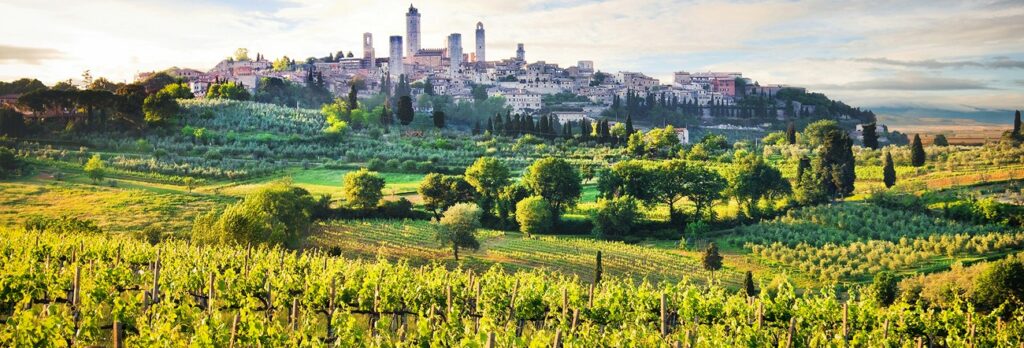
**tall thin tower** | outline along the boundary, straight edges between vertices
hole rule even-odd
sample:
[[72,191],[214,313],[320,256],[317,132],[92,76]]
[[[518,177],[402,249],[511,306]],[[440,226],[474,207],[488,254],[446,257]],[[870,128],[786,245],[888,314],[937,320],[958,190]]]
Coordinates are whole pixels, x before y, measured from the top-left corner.
[[525,53],[524,44],[520,42],[517,46],[516,57],[517,60],[521,61],[525,61]]
[[418,53],[421,47],[420,42],[420,15],[417,9],[410,4],[409,10],[406,15],[407,17],[407,33],[406,37],[408,41],[407,44],[407,56],[412,57],[417,53]]
[[404,74],[403,51],[403,40],[402,36],[396,36],[390,36],[390,51],[388,69],[390,77],[397,79],[400,75]]
[[482,22],[478,22],[476,30],[476,48],[475,52],[476,56],[476,60],[478,63],[482,63],[486,62],[485,43],[485,31]]
[[461,66],[463,59],[462,45],[461,38],[461,34],[457,33],[451,33],[448,38],[448,51],[450,62],[450,69],[452,76],[456,75]]
[[375,65],[375,51],[373,45],[373,40],[372,33],[367,32],[363,34],[363,54],[364,64],[367,69],[372,69]]

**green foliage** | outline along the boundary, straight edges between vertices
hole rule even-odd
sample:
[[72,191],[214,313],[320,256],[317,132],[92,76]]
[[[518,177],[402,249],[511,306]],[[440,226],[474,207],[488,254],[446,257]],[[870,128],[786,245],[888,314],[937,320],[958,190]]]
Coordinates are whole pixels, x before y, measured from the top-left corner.
[[527,169],[522,181],[535,195],[543,197],[552,207],[556,219],[564,209],[574,206],[581,196],[582,187],[577,169],[563,159],[548,157],[534,161]]
[[103,232],[95,223],[94,221],[66,215],[58,218],[52,218],[40,216],[32,216],[27,219],[24,224],[25,230],[37,233],[47,232],[62,235],[81,233],[98,234]]
[[758,292],[754,284],[752,272],[748,270],[745,274],[743,284],[744,294],[749,297],[757,296]]
[[933,140],[933,145],[938,146],[949,146],[949,142],[945,135],[941,134],[937,134]]
[[480,226],[480,219],[483,211],[475,204],[471,203],[459,203],[452,206],[445,211],[439,222],[440,227],[435,238],[444,245],[451,245],[455,260],[458,261],[458,251],[460,247],[468,248],[476,250],[480,246],[475,236],[475,232]]
[[496,158],[490,157],[480,157],[475,160],[472,165],[467,168],[464,175],[466,182],[473,186],[484,199],[481,205],[485,212],[490,212],[492,204],[497,198],[502,189],[508,185],[510,178],[510,172],[509,168]]
[[515,212],[516,220],[520,227],[520,231],[529,235],[547,232],[551,229],[555,217],[552,213],[552,207],[543,197],[537,196],[532,196],[519,201],[515,206]]
[[398,100],[397,106],[396,115],[399,121],[403,125],[408,125],[413,122],[414,116],[414,111],[411,99],[409,96],[401,96]]
[[95,184],[103,180],[106,174],[106,167],[104,162],[101,158],[99,154],[94,154],[85,164],[83,168],[84,172],[90,177]]
[[621,239],[631,235],[636,224],[636,221],[641,214],[638,211],[638,204],[636,199],[627,195],[616,197],[617,198],[599,200],[596,210],[592,212],[591,218],[594,226],[594,234],[602,238],[609,239]]
[[911,164],[916,167],[920,167],[924,165],[926,160],[926,154],[922,143],[919,135],[915,134],[913,141],[911,145]]
[[0,107],[0,136],[14,137],[15,138],[24,136],[27,131],[24,118],[22,114],[13,109],[5,107]]
[[228,207],[219,214],[213,211],[197,218],[193,226],[192,240],[209,243],[223,243],[236,244],[263,243],[297,248],[309,231],[315,200],[306,190],[282,183],[276,183],[247,195],[243,200]]
[[894,163],[892,159],[891,153],[886,152],[884,163],[883,172],[883,182],[887,188],[893,187],[896,183],[897,178]]
[[348,205],[356,209],[370,209],[376,207],[383,196],[382,191],[386,181],[377,173],[363,168],[357,171],[353,171],[348,173],[344,176],[342,189],[343,197]]
[[233,82],[227,82],[225,83],[213,84],[209,86],[206,96],[207,99],[224,99],[242,101],[249,100],[251,96],[248,90],[241,84]]
[[475,200],[476,189],[465,180],[463,176],[444,175],[436,173],[432,173],[425,176],[419,185],[418,192],[423,200],[424,207],[435,215],[435,218],[440,218],[442,212],[458,203],[471,202]]
[[875,274],[870,291],[877,302],[883,306],[888,306],[894,303],[898,295],[898,283],[899,279],[893,274],[890,272],[884,271]]
[[0,179],[3,179],[20,176],[23,163],[11,149],[4,147],[0,147]]
[[979,277],[975,286],[975,297],[978,303],[988,309],[994,309],[1004,304],[1019,308],[1024,300],[1024,263],[1018,258],[1014,258],[996,262]]
[[517,203],[531,196],[531,192],[530,189],[520,183],[513,183],[502,188],[499,193],[497,200],[497,205],[498,217],[504,220],[510,219],[514,220],[516,215],[516,209]]
[[702,264],[704,269],[712,272],[720,270],[722,267],[722,263],[723,257],[719,253],[717,245],[713,242],[709,243],[702,256]]
[[750,155],[739,159],[736,170],[729,179],[729,191],[746,209],[747,217],[757,217],[757,203],[763,198],[773,199],[783,196],[791,192],[791,188],[789,182],[783,178],[780,171],[764,162],[761,158],[754,155]]
[[145,117],[146,122],[152,124],[161,124],[169,122],[177,115],[180,109],[177,99],[190,99],[194,97],[187,85],[176,83],[167,85],[157,92],[145,98],[142,107]]

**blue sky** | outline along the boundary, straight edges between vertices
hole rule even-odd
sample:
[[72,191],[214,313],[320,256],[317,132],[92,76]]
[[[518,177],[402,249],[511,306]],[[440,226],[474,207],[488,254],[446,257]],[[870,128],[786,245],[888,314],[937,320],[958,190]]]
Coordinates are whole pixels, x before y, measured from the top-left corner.
[[[433,0],[415,2],[422,14],[423,47],[440,47],[449,33],[458,32],[469,38],[478,20],[486,24],[489,59],[513,56],[516,42],[525,43],[529,61],[543,60],[569,66],[580,60],[593,60],[599,69],[610,73],[622,70],[641,71],[668,81],[673,71],[739,71],[759,82],[806,86],[852,104],[869,108],[949,115],[985,114],[1024,107],[1024,2],[1018,1],[685,1],[634,0],[572,1],[532,0],[505,1]],[[178,66],[208,69],[239,46],[272,58],[284,55],[300,59],[341,50],[359,52],[362,32],[373,32],[378,54],[385,53],[387,36],[404,34],[404,13],[409,1],[299,0],[93,0],[89,1],[9,0],[0,3],[0,30],[8,35],[0,36],[0,81],[35,76],[48,83],[80,76],[84,70],[116,80],[129,80],[138,72]]]

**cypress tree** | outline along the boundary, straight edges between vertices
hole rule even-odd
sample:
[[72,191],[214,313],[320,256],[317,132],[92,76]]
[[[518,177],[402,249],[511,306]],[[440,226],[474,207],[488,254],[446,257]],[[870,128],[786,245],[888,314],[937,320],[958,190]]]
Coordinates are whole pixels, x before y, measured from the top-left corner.
[[752,272],[748,270],[745,275],[744,280],[744,286],[745,292],[748,297],[752,297],[757,295],[757,291],[755,287],[753,279]]
[[355,84],[353,83],[350,89],[348,96],[349,110],[353,110],[358,108],[358,101],[357,94],[358,92]]
[[810,158],[805,156],[800,158],[797,169],[796,184],[799,187],[805,174],[811,167],[811,163]]
[[893,161],[890,153],[886,152],[884,163],[883,174],[883,180],[886,187],[890,188],[895,185],[896,181],[896,174]]
[[876,131],[876,123],[871,123],[862,126],[863,132],[862,131],[863,138],[863,142],[864,146],[873,149],[878,149],[878,137]]
[[489,134],[494,135],[495,135],[494,131],[494,127],[492,121],[493,120],[489,117],[488,116],[487,123],[487,127],[486,129]]
[[949,143],[947,138],[942,134],[937,134],[933,140],[933,145],[938,146],[949,146]]
[[626,120],[626,126],[625,124],[626,130],[626,137],[628,138],[629,135],[633,134],[635,130],[633,124],[631,114],[628,114]]
[[572,122],[568,122],[563,125],[563,135],[565,139],[572,139],[573,137],[572,126]]
[[414,111],[412,103],[411,97],[407,95],[404,95],[399,98],[397,114],[399,120],[402,125],[409,125],[413,121],[414,117]]
[[789,141],[791,145],[796,145],[797,143],[797,125],[793,124],[793,122],[790,122],[790,127],[786,127],[785,130],[785,139]]
[[594,285],[596,286],[601,280],[602,275],[603,271],[602,262],[602,255],[601,251],[598,251],[596,255],[596,260],[594,280]]
[[924,165],[926,160],[926,154],[924,149],[919,135],[915,134],[911,147],[911,164],[916,167],[920,167]]
[[1021,113],[1018,109],[1015,113],[1014,124],[1013,134],[1016,135],[1020,134],[1022,122],[1021,119]]

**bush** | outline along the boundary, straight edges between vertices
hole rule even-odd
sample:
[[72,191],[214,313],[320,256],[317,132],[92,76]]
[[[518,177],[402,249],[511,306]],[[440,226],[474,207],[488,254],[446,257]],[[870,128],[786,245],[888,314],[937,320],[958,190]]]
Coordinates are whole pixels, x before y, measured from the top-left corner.
[[350,206],[356,209],[368,209],[375,208],[383,196],[382,191],[385,185],[384,179],[378,174],[364,168],[357,171],[350,172],[345,175],[343,181],[343,197]]
[[385,218],[394,219],[405,219],[414,217],[413,205],[410,201],[403,197],[396,201],[384,201],[379,207],[380,214]]
[[102,231],[93,221],[89,220],[80,219],[76,217],[63,216],[59,218],[54,218],[39,216],[33,216],[28,218],[24,224],[26,230],[39,232],[46,231],[53,232],[58,234],[85,233],[101,233]]
[[592,219],[594,226],[594,234],[601,238],[612,239],[621,239],[632,234],[638,214],[638,203],[632,196],[622,196],[612,199],[603,199],[598,202],[598,207],[592,214]]
[[384,161],[380,159],[376,158],[372,159],[367,162],[367,168],[372,171],[382,171],[386,169],[386,165]]
[[417,171],[418,163],[414,160],[406,160],[401,163],[401,164],[399,169],[403,172],[409,173],[413,173]]
[[529,235],[530,234],[542,233],[551,229],[553,218],[552,209],[549,203],[541,197],[537,196],[533,196],[522,200],[516,204],[516,220],[520,226],[520,231]]
[[889,306],[896,300],[898,293],[898,279],[892,272],[884,271],[876,274],[871,285],[871,292],[878,303],[884,306]]
[[385,168],[389,169],[390,170],[396,170],[400,169],[401,165],[401,161],[397,159],[393,158],[388,160],[385,163]]
[[21,172],[21,162],[12,150],[5,147],[0,147],[0,179],[19,176]]
[[1019,259],[1009,259],[996,262],[980,276],[975,287],[975,301],[984,308],[989,309],[994,309],[1006,302],[1016,305],[1024,300],[1024,263]]
[[312,211],[316,204],[312,196],[304,189],[284,184],[275,184],[250,194],[240,201],[230,206],[221,213],[212,212],[199,216],[193,225],[192,236],[193,240],[211,243],[235,243],[239,244],[254,243],[282,244],[288,247],[298,247],[308,231],[311,221]]

